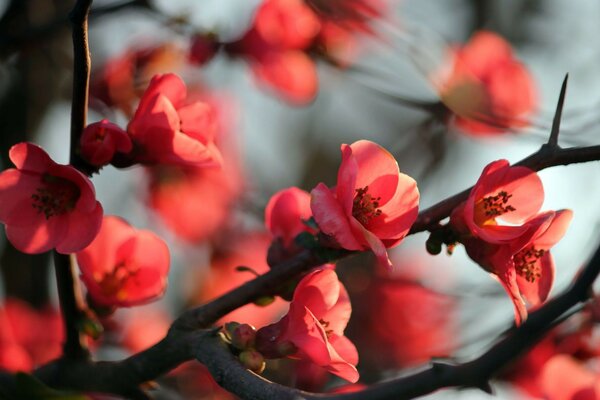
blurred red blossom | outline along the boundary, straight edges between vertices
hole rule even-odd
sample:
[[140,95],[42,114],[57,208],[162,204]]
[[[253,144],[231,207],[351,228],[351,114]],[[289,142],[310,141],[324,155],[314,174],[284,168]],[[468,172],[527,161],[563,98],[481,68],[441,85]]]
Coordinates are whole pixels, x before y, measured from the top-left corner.
[[150,231],[144,230],[137,230],[118,217],[109,216],[104,218],[100,232],[94,241],[85,249],[77,253],[77,261],[82,272],[81,277],[87,288],[90,296],[96,304],[103,306],[129,307],[146,303],[155,300],[163,295],[166,288],[170,259],[168,247],[160,238]]
[[528,123],[525,118],[533,112],[537,105],[537,92],[533,78],[525,66],[514,57],[510,44],[497,34],[489,31],[480,31],[475,33],[469,42],[461,48],[451,48],[448,62],[448,70],[440,72],[433,80],[439,90],[443,102],[455,116],[455,123],[457,127],[471,134],[499,133],[510,129],[526,127]]
[[355,366],[358,362],[358,354],[354,345],[348,338],[344,336],[344,331],[350,318],[351,308],[350,300],[345,288],[339,281],[334,269],[327,268],[317,270],[307,275],[301,280],[296,289],[288,312],[282,319],[274,324],[259,329],[256,338],[256,349],[268,358],[286,357],[309,360],[330,372],[352,382],[356,382],[359,376]]
[[217,117],[216,112],[210,104],[198,101],[188,102],[186,84],[175,74],[155,75],[142,97],[135,113],[127,129],[133,143],[133,151],[123,160],[117,162],[117,166],[128,166],[136,162],[147,164],[160,164],[181,165],[203,167],[221,165],[221,155],[214,143],[217,126]]
[[20,371],[29,371],[54,359],[61,355],[64,332],[62,321],[58,312],[48,308],[42,311],[35,310],[25,303],[15,299],[7,299],[4,305],[0,306],[0,368],[13,372]]
[[401,276],[393,278],[375,277],[366,289],[370,295],[361,312],[366,314],[367,321],[360,333],[368,349],[365,353],[372,361],[394,368],[402,368],[413,367],[427,362],[433,357],[448,357],[457,345],[456,340],[458,332],[458,304],[449,296],[441,294],[414,281],[408,280]]
[[134,308],[127,310],[127,314],[120,320],[121,340],[122,345],[132,353],[136,353],[146,349],[155,344],[165,337],[170,327],[171,319],[166,311],[155,307],[150,308],[145,307],[143,308]]
[[88,178],[71,166],[55,163],[42,148],[30,143],[19,143],[10,148],[9,157],[16,167],[0,172],[0,221],[5,224],[7,239],[20,251],[31,254],[40,253],[55,248],[57,252],[65,254],[81,250],[91,242],[99,231],[102,220],[103,210],[96,198],[94,187]]
[[185,59],[182,51],[175,45],[167,43],[142,46],[129,49],[117,56],[106,61],[100,69],[92,73],[92,83],[90,89],[91,96],[99,100],[107,106],[118,108],[128,116],[133,114],[135,104],[154,75],[178,70]]
[[373,142],[362,140],[349,145],[342,144],[342,162],[338,172],[337,186],[331,190],[323,183],[318,184],[311,192],[311,208],[316,221],[323,233],[332,236],[342,249],[359,250],[371,249],[376,256],[380,265],[391,266],[386,249],[399,244],[409,231],[418,214],[419,193],[414,179],[400,172],[396,160],[388,151]]
[[242,56],[249,61],[254,76],[259,83],[270,87],[287,100],[296,104],[304,104],[313,100],[317,93],[318,87],[318,79],[315,63],[303,50],[307,50],[319,30],[319,21],[310,8],[300,0],[266,0],[260,6],[255,16],[252,27],[242,38],[235,42],[227,44],[225,48],[230,54]]
[[265,225],[274,237],[283,240],[283,245],[287,247],[291,245],[295,237],[302,232],[311,230],[303,221],[310,219],[312,215],[310,207],[310,194],[307,192],[295,187],[292,187],[282,190],[274,194],[269,201],[265,210]]
[[84,130],[80,140],[80,148],[82,157],[89,163],[97,167],[101,167],[109,164],[116,152],[127,153],[132,150],[132,144],[127,132],[115,124],[105,119],[88,125]]
[[[193,301],[199,303],[209,301],[254,278],[254,274],[247,271],[238,271],[236,267],[245,266],[260,274],[267,272],[269,268],[266,262],[266,255],[270,240],[269,235],[261,232],[254,232],[232,237],[228,241],[230,247],[219,249],[211,261],[210,268],[204,271],[198,271],[198,278],[192,281],[196,285],[193,289],[196,294]],[[235,321],[246,323],[255,326],[262,326],[277,320],[285,312],[286,302],[279,298],[275,298],[274,302],[266,306],[260,306],[253,304],[248,304],[235,310],[219,320],[219,324]]]

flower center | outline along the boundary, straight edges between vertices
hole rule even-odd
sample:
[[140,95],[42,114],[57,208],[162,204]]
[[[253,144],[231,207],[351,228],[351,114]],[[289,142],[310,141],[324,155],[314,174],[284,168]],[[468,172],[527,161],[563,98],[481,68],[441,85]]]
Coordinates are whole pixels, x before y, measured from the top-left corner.
[[51,217],[61,215],[66,213],[74,208],[76,203],[80,196],[80,190],[74,183],[66,179],[60,177],[56,177],[45,173],[42,177],[42,185],[37,188],[35,193],[31,195],[32,205],[39,213],[43,213],[48,220]]
[[123,291],[125,281],[138,272],[130,263],[123,261],[116,265],[113,271],[105,273],[102,278],[98,279],[98,283],[104,295],[111,297],[116,296],[120,301],[127,296]]
[[531,247],[522,250],[513,256],[516,272],[523,277],[529,282],[533,283],[537,279],[541,278],[541,266],[538,260],[545,254],[546,250],[540,249],[536,249],[535,247]]
[[478,225],[483,225],[496,224],[495,218],[509,212],[516,211],[516,209],[512,205],[508,204],[510,199],[513,195],[509,194],[505,191],[501,191],[494,195],[485,197],[477,202],[476,207],[476,221]]
[[318,322],[321,324],[325,331],[328,340],[333,332],[333,330],[331,329],[325,329],[328,328],[330,324],[329,321],[323,320],[325,319],[320,319]]
[[381,215],[382,211],[379,209],[381,197],[374,198],[371,194],[368,193],[368,185],[363,188],[356,189],[356,193],[353,200],[352,215],[355,218],[364,226],[372,219]]

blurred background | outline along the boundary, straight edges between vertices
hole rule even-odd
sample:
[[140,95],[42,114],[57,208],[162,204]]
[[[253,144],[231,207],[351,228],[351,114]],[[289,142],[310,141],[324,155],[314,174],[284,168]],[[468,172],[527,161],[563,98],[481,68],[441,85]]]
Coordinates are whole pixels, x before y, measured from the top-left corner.
[[[173,259],[166,296],[152,305],[120,310],[104,322],[106,333],[93,347],[99,359],[116,359],[144,348],[161,338],[170,323],[183,309],[206,301],[253,277],[234,268],[245,264],[262,273],[268,269],[265,258],[271,238],[264,227],[264,206],[275,192],[294,185],[309,191],[319,182],[334,186],[340,159],[340,145],[362,139],[374,140],[394,154],[402,171],[418,180],[421,210],[473,184],[487,163],[504,157],[514,163],[533,152],[547,140],[562,80],[570,73],[559,143],[564,147],[600,144],[600,45],[600,3],[593,0],[495,0],[307,0],[302,4],[318,16],[321,30],[310,44],[292,44],[281,54],[265,56],[250,38],[263,3],[259,0],[95,1],[89,25],[93,72],[88,123],[105,118],[125,128],[148,81],[155,73],[174,72],[185,78],[189,95],[215,106],[219,117],[218,144],[225,157],[225,168],[217,171],[134,167],[122,170],[108,166],[92,179],[106,214],[121,216],[137,227],[152,229],[168,242]],[[513,322],[512,305],[501,286],[457,247],[453,255],[430,256],[425,250],[426,233],[411,236],[390,253],[395,270],[384,277],[367,254],[343,262],[337,269],[352,298],[353,314],[347,333],[359,349],[361,382],[367,384],[418,368],[433,358],[472,359],[491,345]],[[44,147],[56,162],[67,163],[72,69],[72,47],[67,15],[74,2],[56,0],[0,0],[0,166],[9,169],[8,150],[15,142],[32,141]],[[485,132],[470,131],[460,124],[460,105],[438,78],[453,65],[450,56],[480,30],[493,31],[511,44],[514,57],[528,70],[535,88],[534,105],[508,122],[492,123]],[[540,171],[545,190],[544,210],[573,209],[574,218],[566,236],[552,251],[557,266],[553,294],[566,287],[600,240],[600,165],[595,162]],[[6,298],[0,330],[43,316],[55,321],[56,296],[49,255],[20,255],[1,235],[2,296]],[[199,365],[188,365],[166,377],[156,398],[228,399]],[[267,378],[315,391],[328,391],[344,382],[314,367],[283,359],[267,367]],[[501,398],[555,398],[536,383],[533,367],[517,365],[493,386]],[[226,319],[263,326],[282,317],[288,306],[280,299],[268,307],[253,306]],[[43,350],[27,347],[32,367],[56,356],[57,338],[33,338]],[[481,391],[438,392],[430,398],[488,398]],[[504,87],[517,102],[525,96],[509,81]],[[281,23],[308,20],[303,13]]]

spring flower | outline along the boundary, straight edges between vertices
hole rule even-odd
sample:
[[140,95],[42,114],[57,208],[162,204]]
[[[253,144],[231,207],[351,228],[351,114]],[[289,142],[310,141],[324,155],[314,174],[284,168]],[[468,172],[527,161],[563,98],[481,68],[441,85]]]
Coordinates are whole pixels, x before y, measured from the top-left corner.
[[109,164],[116,152],[126,153],[132,150],[132,144],[127,132],[122,129],[118,126],[105,119],[98,122],[92,123],[85,128],[80,140],[80,148],[82,157],[92,165],[99,167]]
[[351,313],[351,306],[347,292],[332,269],[321,269],[313,272],[304,277],[297,286],[288,313],[279,322],[262,328],[257,332],[256,343],[256,349],[268,358],[275,358],[285,356],[292,358],[309,360],[332,373],[352,382],[356,382],[359,376],[355,366],[358,362],[358,356],[355,346],[343,335]]
[[166,288],[169,268],[169,250],[165,243],[152,232],[145,230],[136,230],[118,217],[109,216],[104,218],[100,232],[94,241],[85,249],[77,253],[77,259],[81,272],[81,277],[86,286],[91,297],[98,305],[107,306],[129,307],[146,303],[154,300],[162,296]]
[[362,140],[349,145],[342,144],[342,162],[338,172],[337,186],[331,190],[322,182],[311,191],[311,208],[316,221],[323,233],[332,236],[342,248],[350,250],[362,250],[371,249],[381,265],[391,266],[386,249],[397,245],[405,237],[418,214],[419,193],[414,180],[410,177],[399,172],[398,164],[392,155],[380,146],[370,141]]
[[310,219],[312,215],[310,207],[310,194],[307,192],[295,187],[291,187],[282,190],[273,195],[266,206],[265,213],[265,224],[267,228],[276,239],[281,239],[284,247],[288,247],[293,244],[294,239],[297,235],[311,229],[302,221]]
[[186,102],[187,90],[183,81],[176,74],[165,74],[154,76],[142,97],[134,116],[130,122],[127,129],[134,146],[130,162],[122,162],[123,167],[136,162],[147,164],[168,164],[194,166],[221,166],[221,156],[213,141],[216,128],[216,113],[209,104],[202,102]]
[[527,127],[526,117],[533,111],[537,104],[536,89],[533,78],[525,66],[515,58],[509,43],[496,34],[488,31],[480,31],[475,34],[465,46],[451,50],[449,59],[450,69],[441,73],[433,79],[441,94],[442,102],[454,113],[456,126],[468,133],[474,134],[497,133],[513,128]]
[[95,197],[94,187],[88,178],[71,166],[56,164],[42,148],[30,143],[20,143],[10,148],[9,157],[16,167],[0,172],[0,221],[5,224],[7,239],[20,251],[30,254],[42,253],[54,248],[60,253],[66,254],[81,250],[90,243],[99,231],[102,219],[103,209]]
[[508,160],[497,160],[486,166],[463,206],[459,206],[453,213],[451,220],[458,231],[466,231],[476,237],[493,244],[507,243],[515,240],[524,234],[529,227],[523,223],[534,217],[539,211],[544,200],[544,192],[542,183],[537,173],[526,167],[510,166]]

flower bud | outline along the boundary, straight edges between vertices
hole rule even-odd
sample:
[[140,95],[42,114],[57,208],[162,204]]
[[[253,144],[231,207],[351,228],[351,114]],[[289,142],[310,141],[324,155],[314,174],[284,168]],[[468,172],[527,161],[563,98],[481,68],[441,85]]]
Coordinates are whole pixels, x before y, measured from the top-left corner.
[[260,375],[264,370],[266,366],[265,360],[261,353],[260,353],[255,350],[246,350],[241,352],[239,356],[240,362],[248,369]]
[[238,349],[241,350],[247,349],[254,346],[256,335],[256,329],[252,326],[248,324],[240,324],[232,331],[231,338],[231,344]]
[[89,163],[97,167],[101,167],[110,163],[116,152],[126,153],[131,151],[132,147],[132,143],[127,133],[118,126],[105,119],[102,121],[90,124],[85,128],[80,140],[81,156]]

